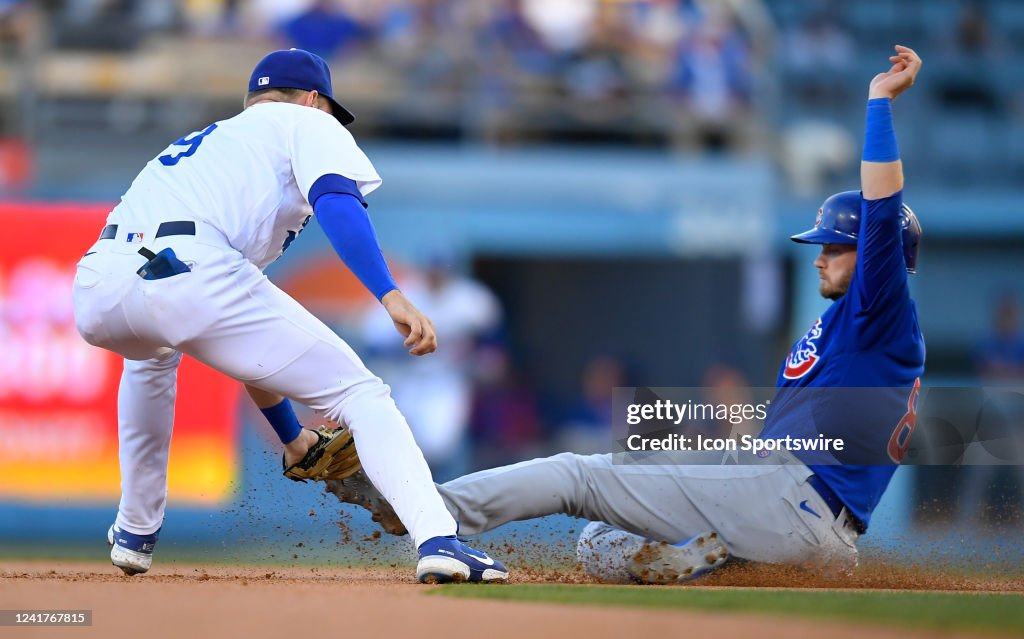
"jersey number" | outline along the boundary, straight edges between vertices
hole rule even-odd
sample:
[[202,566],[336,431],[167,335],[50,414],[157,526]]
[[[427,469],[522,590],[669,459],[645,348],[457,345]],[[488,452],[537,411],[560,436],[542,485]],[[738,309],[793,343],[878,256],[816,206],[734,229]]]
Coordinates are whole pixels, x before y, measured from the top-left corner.
[[185,136],[174,142],[173,146],[183,146],[189,148],[176,154],[167,154],[158,157],[159,161],[165,166],[171,166],[175,165],[183,158],[191,157],[197,150],[205,137],[211,133],[217,128],[217,124],[213,123],[201,132],[195,132],[190,136]]
[[917,402],[920,391],[920,378],[915,381],[914,386],[908,399],[907,412],[897,425],[888,442],[887,451],[891,460],[897,464],[901,463],[907,453],[913,432],[916,426],[917,416]]
[[307,216],[302,223],[301,227],[297,232],[290,230],[287,232],[287,236],[283,244],[282,249],[282,253],[286,251],[292,243],[304,229],[307,225],[309,221],[312,216]]

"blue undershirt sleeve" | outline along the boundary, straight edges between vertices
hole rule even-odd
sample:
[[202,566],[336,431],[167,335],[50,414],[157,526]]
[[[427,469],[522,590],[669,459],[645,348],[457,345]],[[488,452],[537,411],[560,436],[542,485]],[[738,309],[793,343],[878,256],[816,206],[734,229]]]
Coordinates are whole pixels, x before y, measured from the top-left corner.
[[368,290],[379,300],[387,293],[398,288],[382,254],[376,234],[362,202],[352,193],[325,192],[309,200],[314,203],[314,214],[337,254]]

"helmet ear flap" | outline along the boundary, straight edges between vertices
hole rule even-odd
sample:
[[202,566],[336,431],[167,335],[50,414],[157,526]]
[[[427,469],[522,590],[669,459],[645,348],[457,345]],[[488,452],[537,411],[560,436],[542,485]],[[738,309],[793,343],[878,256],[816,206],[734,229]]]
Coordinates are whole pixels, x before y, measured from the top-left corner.
[[918,218],[911,208],[904,203],[901,208],[900,219],[900,225],[904,259],[908,273],[917,274],[917,265],[922,229]]

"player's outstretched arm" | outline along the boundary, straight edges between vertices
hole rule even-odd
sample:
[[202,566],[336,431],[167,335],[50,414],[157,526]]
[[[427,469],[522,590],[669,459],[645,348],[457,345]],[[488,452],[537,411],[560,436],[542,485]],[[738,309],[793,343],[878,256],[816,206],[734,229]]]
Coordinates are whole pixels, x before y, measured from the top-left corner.
[[336,252],[355,275],[382,304],[390,316],[400,334],[406,338],[404,344],[412,355],[424,355],[434,352],[437,346],[436,332],[430,319],[413,305],[398,288],[383,257],[375,232],[362,204],[351,194],[329,193],[318,197],[313,207],[316,217]]
[[913,84],[922,64],[920,57],[910,48],[900,45],[895,45],[896,54],[888,59],[893,65],[888,71],[875,76],[870,84],[864,152],[861,167],[861,189],[865,200],[876,200],[890,196],[903,189],[903,172],[894,132],[891,108],[891,102]]

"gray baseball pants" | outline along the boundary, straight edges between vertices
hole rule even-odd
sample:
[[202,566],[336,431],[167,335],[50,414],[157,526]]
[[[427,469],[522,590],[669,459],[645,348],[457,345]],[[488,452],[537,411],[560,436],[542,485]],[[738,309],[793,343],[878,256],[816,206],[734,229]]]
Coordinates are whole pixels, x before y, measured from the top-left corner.
[[698,534],[716,530],[734,557],[762,562],[796,564],[827,560],[831,566],[854,567],[857,561],[856,534],[844,510],[837,519],[815,489],[806,482],[813,471],[795,459],[775,455],[769,464],[755,459],[749,464],[723,465],[720,452],[717,465],[707,453],[672,453],[671,464],[616,464],[611,454],[588,456],[564,453],[474,473],[437,486],[446,506],[459,523],[460,534],[478,534],[512,521],[535,518],[558,513],[591,520],[581,537],[577,556],[589,572],[608,581],[626,581],[625,564],[648,539],[676,544]]

